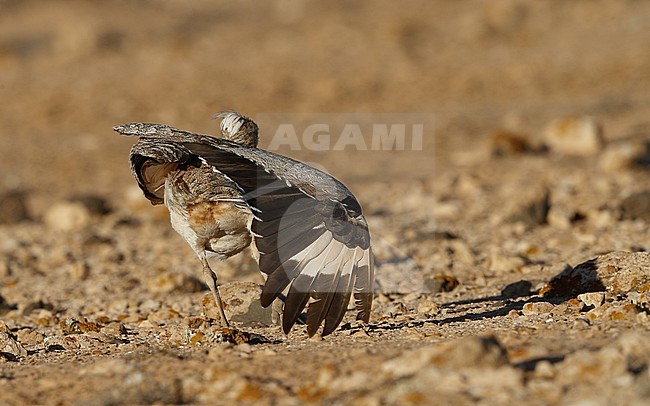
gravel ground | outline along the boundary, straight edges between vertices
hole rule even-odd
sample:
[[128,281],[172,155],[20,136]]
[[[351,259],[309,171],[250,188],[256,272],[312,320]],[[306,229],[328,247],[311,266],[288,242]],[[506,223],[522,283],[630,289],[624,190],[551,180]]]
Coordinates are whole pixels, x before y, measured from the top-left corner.
[[[0,404],[299,404],[303,403],[416,404],[538,404],[641,405],[650,403],[650,99],[650,3],[634,1],[504,1],[410,2],[398,7],[389,2],[275,2],[77,1],[0,1]],[[282,113],[294,118],[316,113],[331,118],[340,113],[415,113],[434,118],[435,131],[426,132],[422,150],[386,151],[282,149],[278,152],[320,165],[346,183],[362,204],[371,230],[377,263],[377,291],[370,325],[358,324],[351,310],[338,330],[324,338],[309,339],[300,324],[286,337],[277,324],[277,311],[259,307],[260,275],[248,252],[213,267],[219,272],[227,314],[237,329],[223,329],[193,252],[170,227],[166,209],[149,205],[130,176],[127,159],[131,141],[110,131],[113,125],[134,121],[158,122],[201,133],[217,133],[211,114],[229,108],[260,118]],[[261,125],[261,145],[270,145],[272,129]]]

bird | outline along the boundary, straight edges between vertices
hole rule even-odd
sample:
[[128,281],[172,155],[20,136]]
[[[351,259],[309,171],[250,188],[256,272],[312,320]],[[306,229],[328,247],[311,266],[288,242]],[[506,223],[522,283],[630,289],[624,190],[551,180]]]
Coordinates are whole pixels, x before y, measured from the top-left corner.
[[358,201],[345,185],[330,175],[299,161],[257,147],[259,128],[253,120],[235,111],[224,111],[212,117],[220,120],[220,137],[187,132],[167,125],[137,122],[114,126],[114,131],[125,136],[138,137],[129,154],[132,173],[144,195],[154,205],[163,204],[168,208],[173,229],[184,238],[201,262],[204,277],[218,307],[222,324],[230,328],[219,292],[218,279],[207,259],[213,257],[225,260],[249,247],[265,279],[260,296],[260,304],[266,308],[278,298],[283,300],[282,327],[287,335],[306,309],[307,335],[312,338],[322,328],[320,336],[331,334],[340,324],[353,295],[356,319],[368,324],[372,305],[375,275],[373,256],[368,225]]

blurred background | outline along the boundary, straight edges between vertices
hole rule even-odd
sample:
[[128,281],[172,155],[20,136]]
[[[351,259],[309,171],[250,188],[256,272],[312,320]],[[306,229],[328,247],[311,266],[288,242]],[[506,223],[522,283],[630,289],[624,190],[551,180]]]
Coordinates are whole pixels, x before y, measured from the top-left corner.
[[[431,176],[432,167],[426,165],[435,156],[440,166],[455,165],[454,151],[465,151],[501,128],[527,133],[533,140],[550,118],[580,114],[597,115],[611,140],[649,130],[647,114],[650,104],[650,3],[642,1],[425,1],[335,1],[283,0],[254,2],[148,0],[136,1],[74,1],[0,0],[0,190],[23,189],[39,195],[60,197],[78,192],[99,193],[114,201],[122,198],[115,192],[130,180],[126,159],[131,140],[121,138],[111,131],[112,125],[135,121],[159,122],[196,132],[216,134],[216,123],[209,118],[222,109],[235,109],[253,117],[261,113],[424,113],[436,115],[435,137],[429,136],[424,152],[393,154],[391,159],[407,165],[413,179]],[[372,156],[362,159],[364,167],[356,172],[348,154],[320,158],[346,182],[373,174],[385,159]],[[342,159],[351,171],[335,169]],[[262,145],[269,144],[262,127]],[[290,153],[300,159],[305,152]]]
[[[25,348],[14,347],[22,369],[0,369],[1,393],[11,403],[174,404],[231,399],[276,402],[276,396],[298,394],[306,402],[348,399],[337,394],[356,388],[361,396],[377,391],[393,394],[374,403],[422,402],[435,397],[442,403],[476,403],[485,387],[509,405],[532,399],[555,405],[566,394],[614,404],[649,404],[646,358],[605,348],[597,359],[578,354],[648,325],[648,299],[642,312],[638,291],[604,297],[587,313],[592,301],[542,302],[537,294],[557,274],[606,252],[627,251],[637,255],[615,255],[605,268],[647,288],[650,207],[650,0],[460,0],[354,1],[278,0],[233,2],[209,0],[0,0],[0,337],[5,322]],[[227,108],[237,110],[260,122],[260,146],[269,146],[279,117],[336,121],[345,117],[424,117],[434,123],[424,129],[422,150],[365,151],[352,148],[344,151],[279,148],[281,153],[316,164],[342,180],[360,201],[371,231],[377,279],[370,334],[348,328],[321,342],[305,341],[302,333],[285,336],[275,327],[254,327],[274,342],[270,357],[224,349],[205,354],[217,314],[191,248],[171,229],[166,208],[148,204],[129,172],[128,153],[135,140],[118,136],[111,127],[128,122],[156,122],[203,134],[218,134],[212,115]],[[398,370],[380,360],[409,348],[441,340],[495,332],[507,350],[511,368],[493,338],[420,354],[452,361],[443,369],[422,368],[413,380],[400,373],[384,383],[385,370]],[[259,296],[260,272],[250,256],[242,255],[214,265],[227,303],[254,303]],[[128,360],[94,368],[96,354]],[[622,349],[650,341],[644,336],[633,336]],[[463,366],[479,366],[480,379],[473,379]],[[137,360],[141,355],[150,369],[141,375]],[[167,350],[186,346],[195,356]],[[412,391],[420,375],[423,396]],[[412,355],[400,360],[412,372]],[[465,401],[443,396],[457,390]],[[255,326],[260,317],[251,313],[248,322]],[[90,325],[88,334],[70,330]],[[1,344],[0,367],[8,349]]]

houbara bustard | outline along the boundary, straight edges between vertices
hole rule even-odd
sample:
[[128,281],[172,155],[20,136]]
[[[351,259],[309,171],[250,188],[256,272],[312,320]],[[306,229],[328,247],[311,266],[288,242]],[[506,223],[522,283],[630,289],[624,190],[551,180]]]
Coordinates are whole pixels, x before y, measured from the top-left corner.
[[152,204],[166,204],[173,228],[187,241],[202,263],[204,276],[217,304],[223,325],[229,326],[219,294],[217,276],[208,263],[208,255],[223,260],[240,252],[249,245],[266,280],[260,298],[262,306],[267,307],[278,297],[285,299],[282,322],[284,332],[288,333],[307,305],[307,331],[309,336],[316,334],[324,320],[323,337],[335,330],[343,318],[353,293],[358,320],[369,321],[373,295],[374,267],[368,227],[357,199],[343,184],[331,176],[296,160],[257,148],[258,126],[250,119],[236,112],[224,112],[214,116],[220,120],[221,138],[187,132],[161,124],[133,123],[117,126],[113,129],[122,135],[140,137],[130,152],[131,168],[139,186]]

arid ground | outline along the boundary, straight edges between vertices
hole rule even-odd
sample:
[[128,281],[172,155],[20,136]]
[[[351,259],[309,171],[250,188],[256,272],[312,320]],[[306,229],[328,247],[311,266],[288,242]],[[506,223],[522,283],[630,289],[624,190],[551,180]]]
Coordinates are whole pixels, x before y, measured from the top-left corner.
[[[547,0],[362,2],[270,1],[65,1],[0,0],[0,404],[302,404],[521,404],[646,405],[650,403],[650,73],[650,2],[630,0],[556,1]],[[381,122],[382,117],[427,118],[422,147],[386,150],[283,148],[275,151],[319,165],[344,182],[360,201],[370,226],[377,265],[377,291],[370,325],[356,323],[351,310],[337,331],[321,339],[310,339],[300,324],[287,337],[275,323],[275,312],[256,303],[261,277],[247,254],[213,266],[219,273],[228,313],[240,334],[223,331],[193,251],[171,228],[165,207],[151,206],[134,183],[127,160],[132,140],[113,133],[113,125],[136,121],[162,123],[205,134],[218,134],[212,114],[233,108],[260,121],[261,146],[269,146],[275,133],[274,118],[330,120],[357,115]]]

